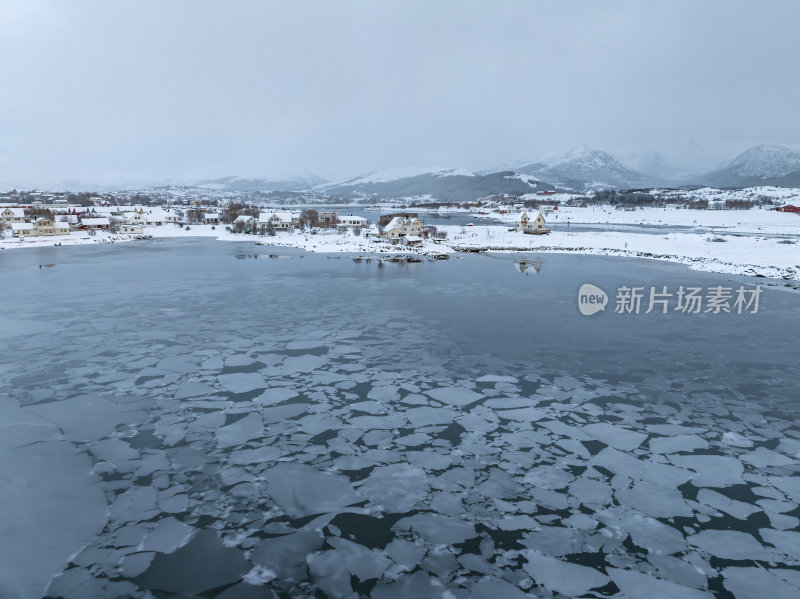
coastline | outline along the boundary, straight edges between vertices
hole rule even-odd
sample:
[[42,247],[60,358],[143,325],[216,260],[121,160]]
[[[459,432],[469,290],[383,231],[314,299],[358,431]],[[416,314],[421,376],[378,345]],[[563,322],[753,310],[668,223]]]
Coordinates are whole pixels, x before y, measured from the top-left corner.
[[143,236],[113,234],[102,231],[91,237],[87,234],[19,240],[6,237],[0,240],[0,251],[60,246],[65,247],[89,244],[113,244],[147,240],[141,238],[212,238],[218,241],[243,241],[265,246],[291,247],[314,253],[348,253],[393,256],[416,256],[442,258],[461,252],[491,252],[495,253],[528,252],[557,254],[598,255],[659,260],[683,264],[694,270],[800,282],[800,254],[798,241],[777,237],[700,232],[629,233],[603,231],[595,232],[574,232],[554,231],[546,236],[531,236],[508,230],[507,226],[485,225],[464,227],[448,225],[438,228],[448,233],[447,239],[441,242],[424,241],[421,247],[393,245],[350,234],[327,233],[309,234],[297,232],[264,237],[231,233],[218,226],[197,225],[188,230],[171,225],[159,227],[145,227]]

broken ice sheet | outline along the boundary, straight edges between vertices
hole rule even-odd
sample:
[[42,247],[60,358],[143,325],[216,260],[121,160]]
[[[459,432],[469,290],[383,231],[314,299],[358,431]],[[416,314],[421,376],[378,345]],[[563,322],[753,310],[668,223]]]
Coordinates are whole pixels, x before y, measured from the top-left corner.
[[[51,578],[66,566],[71,556],[100,533],[106,521],[106,501],[97,477],[90,474],[91,464],[86,454],[78,454],[68,442],[43,440],[4,450],[0,462],[0,530],[0,595],[22,599],[37,599],[42,596]],[[45,439],[52,434],[48,426],[29,427],[39,432]],[[58,509],[52,509],[47,502],[52,498],[58,498]],[[3,434],[8,434],[8,428],[3,428]]]
[[197,530],[191,526],[181,522],[173,517],[167,517],[158,521],[155,528],[147,534],[138,549],[141,551],[152,551],[164,553],[171,553],[181,547],[193,537]]
[[357,494],[346,477],[321,472],[311,466],[287,462],[282,462],[262,473],[267,483],[267,492],[286,513],[293,517],[299,517],[336,511],[346,506],[361,502],[364,499]]
[[609,568],[608,572],[614,582],[620,589],[625,597],[636,599],[643,597],[651,597],[661,599],[713,599],[714,594],[703,590],[694,589],[638,571]]
[[523,566],[526,572],[533,578],[536,583],[552,591],[556,591],[568,596],[578,596],[586,594],[589,590],[605,586],[609,580],[608,576],[595,569],[544,555],[534,550],[526,550],[521,553],[527,561]]
[[265,389],[267,385],[263,377],[257,373],[237,373],[233,374],[223,374],[216,376],[223,388],[232,393],[241,394],[250,392],[261,389]]
[[410,510],[423,500],[428,490],[428,483],[426,474],[420,467],[404,464],[392,464],[374,468],[368,478],[358,488],[358,492],[385,512],[403,513]]

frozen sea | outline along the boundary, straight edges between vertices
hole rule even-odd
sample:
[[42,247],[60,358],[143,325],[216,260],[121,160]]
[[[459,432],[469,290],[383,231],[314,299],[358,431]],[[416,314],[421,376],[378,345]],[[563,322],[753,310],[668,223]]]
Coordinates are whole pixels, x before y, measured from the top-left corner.
[[800,596],[800,391],[800,295],[766,286],[758,314],[615,314],[612,307],[591,317],[580,316],[576,300],[578,286],[589,281],[610,292],[622,285],[753,286],[758,280],[703,273],[660,262],[584,256],[532,256],[494,255],[462,255],[445,262],[396,263],[204,240],[147,242],[0,252],[0,597],[198,597],[228,599],[274,597],[477,598],[522,597],[795,598]]

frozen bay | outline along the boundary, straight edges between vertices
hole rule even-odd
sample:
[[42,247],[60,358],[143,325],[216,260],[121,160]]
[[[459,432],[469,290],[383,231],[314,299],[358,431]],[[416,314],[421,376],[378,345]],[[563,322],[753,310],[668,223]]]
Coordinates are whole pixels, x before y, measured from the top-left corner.
[[577,287],[590,281],[608,290],[623,285],[754,285],[754,279],[705,274],[663,263],[599,257],[545,256],[526,276],[514,267],[514,256],[468,256],[444,262],[401,264],[201,240],[157,240],[149,243],[0,252],[2,300],[0,379],[0,471],[7,486],[0,493],[0,596],[195,596],[229,598],[260,596],[400,597],[570,596],[748,596],[754,580],[777,597],[800,591],[800,427],[797,423],[800,319],[797,294],[766,287],[759,314],[578,314]]

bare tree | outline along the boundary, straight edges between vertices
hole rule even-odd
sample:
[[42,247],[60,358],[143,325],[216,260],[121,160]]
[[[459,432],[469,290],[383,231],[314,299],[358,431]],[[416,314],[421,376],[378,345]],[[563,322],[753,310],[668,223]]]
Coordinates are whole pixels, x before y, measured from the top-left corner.
[[317,210],[313,209],[306,209],[301,212],[299,219],[299,225],[301,229],[307,227],[317,227],[319,224],[319,214]]

